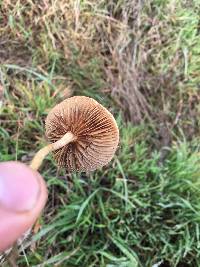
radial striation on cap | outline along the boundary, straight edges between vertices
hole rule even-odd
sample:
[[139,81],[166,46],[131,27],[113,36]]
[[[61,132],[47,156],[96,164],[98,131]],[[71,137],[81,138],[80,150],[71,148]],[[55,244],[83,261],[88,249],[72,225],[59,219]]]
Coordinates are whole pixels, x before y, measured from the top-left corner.
[[46,135],[49,141],[53,143],[59,140],[62,136],[68,132],[72,132],[77,138],[76,140],[61,148],[53,152],[58,165],[67,168],[68,171],[91,171],[106,165],[113,157],[117,148],[119,140],[119,131],[115,120],[111,113],[94,99],[83,96],[75,96],[65,100],[53,108],[49,113],[46,120]]

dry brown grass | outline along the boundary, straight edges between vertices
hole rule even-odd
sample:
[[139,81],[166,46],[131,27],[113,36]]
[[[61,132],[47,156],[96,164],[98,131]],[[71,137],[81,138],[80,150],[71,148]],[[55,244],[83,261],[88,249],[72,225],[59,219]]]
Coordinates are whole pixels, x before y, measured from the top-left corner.
[[[180,124],[192,136],[197,130],[198,123],[194,118],[198,113],[198,107],[199,93],[194,90],[198,83],[195,67],[198,60],[198,55],[191,57],[193,48],[195,54],[198,49],[197,41],[194,36],[189,39],[189,33],[196,30],[196,24],[189,21],[190,17],[187,3],[174,3],[170,1],[162,4],[157,4],[150,0],[146,1],[137,0],[111,1],[107,0],[95,1],[56,1],[44,0],[39,2],[18,0],[6,0],[0,6],[2,16],[0,22],[0,63],[8,63],[29,68],[35,68],[45,76],[52,70],[52,66],[56,61],[56,67],[52,81],[61,95],[68,96],[74,91],[84,88],[95,87],[95,82],[99,90],[110,95],[124,113],[126,118],[133,123],[140,123],[152,119],[160,125],[164,124],[169,131]],[[188,116],[188,111],[193,120],[192,125],[183,119]],[[103,84],[101,85],[95,76],[98,71]],[[97,59],[97,63],[90,64],[93,59]],[[189,22],[184,23],[182,28],[182,23],[184,19]],[[13,79],[12,70],[9,76]],[[166,14],[162,13],[165,8]]]
[[143,118],[150,118],[151,114],[151,109],[148,103],[148,99],[143,92],[143,87],[145,76],[145,71],[144,64],[146,64],[146,53],[142,49],[141,36],[143,33],[141,30],[141,25],[143,21],[142,16],[142,11],[145,4],[140,1],[125,1],[122,6],[118,9],[116,15],[115,12],[116,7],[114,4],[110,11],[110,16],[116,18],[116,20],[108,20],[107,27],[104,31],[105,35],[102,35],[103,53],[105,60],[105,74],[106,72],[108,82],[111,86],[111,94],[121,108],[126,114],[127,119],[135,123],[139,123],[145,119]]

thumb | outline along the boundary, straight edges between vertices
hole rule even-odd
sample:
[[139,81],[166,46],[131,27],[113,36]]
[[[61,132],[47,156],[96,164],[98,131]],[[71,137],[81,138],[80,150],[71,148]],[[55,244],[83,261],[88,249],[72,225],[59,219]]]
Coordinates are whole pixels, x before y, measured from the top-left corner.
[[24,164],[17,162],[5,162],[0,164],[0,252],[2,252],[8,248],[32,226],[41,212],[47,200],[47,191],[45,183],[41,175]]

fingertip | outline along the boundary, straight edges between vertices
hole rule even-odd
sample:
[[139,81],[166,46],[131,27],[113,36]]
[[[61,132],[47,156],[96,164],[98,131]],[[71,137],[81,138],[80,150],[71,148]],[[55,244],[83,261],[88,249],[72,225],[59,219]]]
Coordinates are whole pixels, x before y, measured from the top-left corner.
[[3,251],[9,247],[24,233],[32,226],[40,214],[46,203],[48,193],[46,184],[44,180],[40,174],[24,164],[19,162],[4,162],[0,164],[0,251]]

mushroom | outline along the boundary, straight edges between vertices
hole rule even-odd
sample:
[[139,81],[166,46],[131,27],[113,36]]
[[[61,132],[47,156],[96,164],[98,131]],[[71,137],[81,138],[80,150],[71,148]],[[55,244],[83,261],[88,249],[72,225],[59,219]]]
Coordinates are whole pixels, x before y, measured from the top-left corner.
[[92,171],[109,163],[113,157],[117,148],[119,140],[119,131],[115,120],[111,113],[94,99],[83,96],[75,96],[65,100],[59,104],[56,105],[49,113],[46,119],[45,127],[46,129],[46,137],[51,143],[37,152],[30,165],[30,167],[36,170],[39,168],[44,158],[49,152],[53,152],[55,159],[59,166],[64,167],[69,171]]

